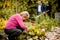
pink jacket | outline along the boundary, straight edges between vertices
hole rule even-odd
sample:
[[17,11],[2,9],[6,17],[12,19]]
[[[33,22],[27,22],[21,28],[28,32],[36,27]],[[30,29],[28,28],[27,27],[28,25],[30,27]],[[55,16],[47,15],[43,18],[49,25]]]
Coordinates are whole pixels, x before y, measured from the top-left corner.
[[19,15],[21,14],[16,14],[12,16],[11,16],[7,22],[6,26],[4,27],[7,29],[9,29],[16,28],[18,25],[22,27],[20,28],[23,28],[25,31],[27,28],[24,24],[21,16]]

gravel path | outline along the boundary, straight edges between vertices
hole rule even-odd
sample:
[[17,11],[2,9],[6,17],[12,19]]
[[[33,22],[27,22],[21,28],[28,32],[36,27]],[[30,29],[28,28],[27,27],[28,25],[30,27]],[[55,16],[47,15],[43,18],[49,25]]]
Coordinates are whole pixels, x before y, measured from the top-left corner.
[[54,27],[56,28],[52,28],[50,32],[46,32],[46,37],[48,37],[44,40],[60,40],[60,27]]

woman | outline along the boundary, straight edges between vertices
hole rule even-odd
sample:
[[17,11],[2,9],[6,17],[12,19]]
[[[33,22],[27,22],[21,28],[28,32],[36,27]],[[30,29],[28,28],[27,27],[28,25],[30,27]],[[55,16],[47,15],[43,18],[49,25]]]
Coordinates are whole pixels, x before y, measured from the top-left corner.
[[26,11],[24,11],[19,14],[15,14],[11,16],[7,22],[7,23],[5,27],[5,32],[8,36],[9,40],[16,40],[18,36],[23,32],[21,31],[28,30],[28,27],[24,25],[23,21],[29,18],[29,13]]

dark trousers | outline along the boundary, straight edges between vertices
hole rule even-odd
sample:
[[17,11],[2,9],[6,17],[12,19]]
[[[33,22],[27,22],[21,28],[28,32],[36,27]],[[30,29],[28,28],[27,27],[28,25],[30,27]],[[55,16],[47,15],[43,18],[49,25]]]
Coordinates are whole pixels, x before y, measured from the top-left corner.
[[18,38],[17,38],[22,32],[22,30],[18,29],[5,29],[5,32],[8,36],[9,40],[18,40]]

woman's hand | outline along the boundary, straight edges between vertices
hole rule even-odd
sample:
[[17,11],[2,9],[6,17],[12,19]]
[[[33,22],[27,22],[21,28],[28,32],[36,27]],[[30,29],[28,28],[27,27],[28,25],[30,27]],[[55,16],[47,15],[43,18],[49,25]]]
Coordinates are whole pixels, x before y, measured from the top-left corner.
[[23,31],[27,31],[32,27],[26,27],[28,28]]
[[26,29],[23,31],[28,31],[29,26],[28,28],[26,25]]

